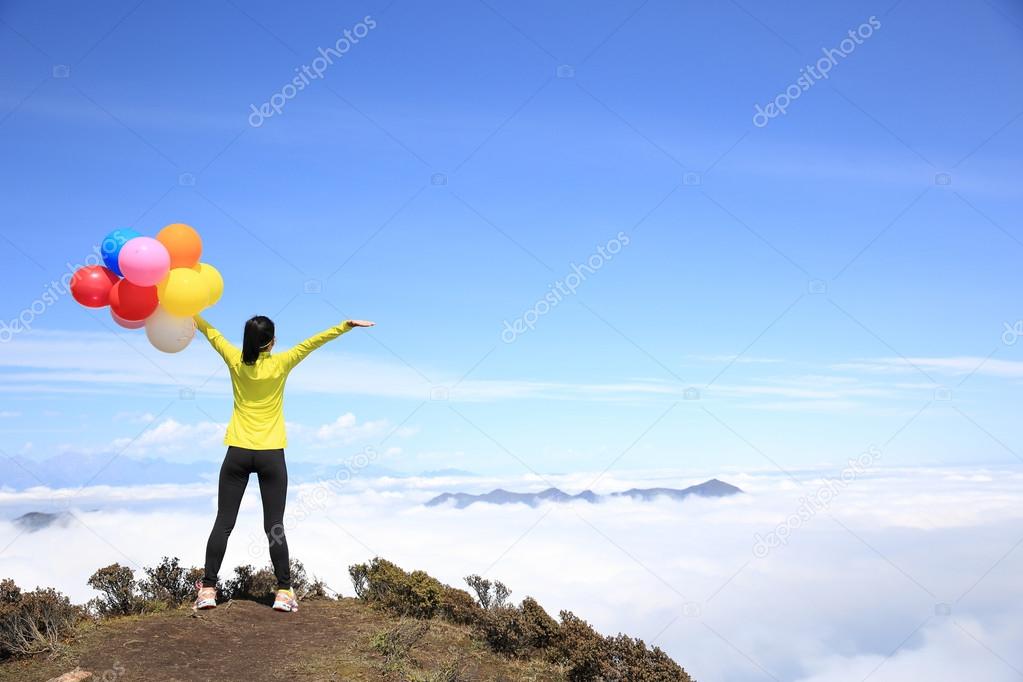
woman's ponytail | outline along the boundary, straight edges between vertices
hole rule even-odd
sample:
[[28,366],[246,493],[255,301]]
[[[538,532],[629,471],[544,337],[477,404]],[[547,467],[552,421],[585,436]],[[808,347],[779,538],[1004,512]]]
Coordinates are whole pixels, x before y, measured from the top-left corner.
[[244,330],[242,354],[242,361],[248,365],[254,365],[258,358],[260,353],[268,349],[275,337],[275,327],[273,321],[264,316],[254,316],[246,322]]

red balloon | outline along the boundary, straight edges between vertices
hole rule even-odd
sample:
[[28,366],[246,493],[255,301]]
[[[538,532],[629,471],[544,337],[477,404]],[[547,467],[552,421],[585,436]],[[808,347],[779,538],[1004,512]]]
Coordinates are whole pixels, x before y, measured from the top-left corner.
[[119,279],[112,271],[105,267],[96,265],[79,268],[74,274],[70,283],[70,288],[73,298],[85,307],[103,307],[109,304],[110,291]]
[[139,286],[123,278],[111,288],[109,295],[109,302],[113,313],[125,320],[132,321],[143,320],[154,312],[158,304],[157,286]]

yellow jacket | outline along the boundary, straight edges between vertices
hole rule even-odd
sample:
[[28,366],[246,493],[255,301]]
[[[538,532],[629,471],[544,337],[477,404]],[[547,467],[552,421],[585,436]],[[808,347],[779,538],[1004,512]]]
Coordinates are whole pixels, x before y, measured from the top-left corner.
[[252,366],[242,362],[241,351],[197,314],[194,318],[198,329],[206,336],[212,346],[223,358],[229,369],[233,387],[234,409],[224,439],[225,445],[257,450],[285,448],[287,443],[283,410],[285,382],[291,370],[313,350],[353,328],[346,322],[315,335],[284,352],[273,354],[264,350]]

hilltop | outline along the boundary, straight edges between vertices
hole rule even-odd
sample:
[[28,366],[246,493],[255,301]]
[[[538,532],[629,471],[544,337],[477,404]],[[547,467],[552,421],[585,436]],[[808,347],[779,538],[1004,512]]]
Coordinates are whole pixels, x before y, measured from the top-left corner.
[[310,680],[348,682],[598,682],[692,682],[688,674],[660,650],[625,635],[603,636],[568,610],[553,619],[536,601],[526,596],[517,606],[507,599],[511,593],[502,583],[471,575],[465,580],[474,594],[442,584],[422,571],[407,572],[382,558],[349,567],[356,598],[331,598],[322,582],[309,578],[300,562],[293,561],[291,574],[301,603],[298,613],[284,614],[271,610],[273,575],[269,568],[237,567],[234,578],[221,583],[221,603],[215,610],[192,612],[192,582],[202,571],[181,567],[176,559],[165,558],[158,566],[144,569],[145,578],[137,579],[132,569],[116,564],[97,570],[88,583],[102,595],[80,607],[52,589],[23,592],[10,580],[0,580],[0,682],[57,682],[144,680],[148,682]]
[[[237,600],[197,615],[188,608],[160,613],[111,619],[84,628],[73,644],[56,659],[38,658],[0,664],[0,682],[44,682],[77,669],[93,673],[90,682],[109,680],[144,680],[151,682],[198,680],[315,680],[362,681],[418,679],[423,680],[534,680],[544,682],[565,679],[556,666],[540,661],[508,659],[488,650],[474,641],[468,628],[439,621],[427,621],[421,633],[401,618],[373,608],[358,599],[304,601],[296,614],[280,614],[255,601]],[[399,643],[390,658],[380,643],[390,637]],[[459,672],[457,676],[443,674],[454,666]],[[398,673],[398,666],[405,666],[407,674]]]

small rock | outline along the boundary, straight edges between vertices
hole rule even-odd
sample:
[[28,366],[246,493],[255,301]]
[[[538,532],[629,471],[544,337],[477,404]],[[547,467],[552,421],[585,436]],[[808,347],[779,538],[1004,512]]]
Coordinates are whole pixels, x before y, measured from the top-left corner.
[[76,668],[76,669],[58,677],[52,678],[46,682],[78,682],[92,677],[92,673],[81,669],[82,668]]

